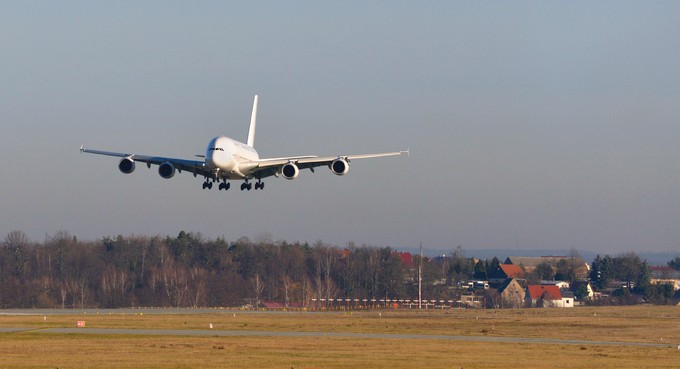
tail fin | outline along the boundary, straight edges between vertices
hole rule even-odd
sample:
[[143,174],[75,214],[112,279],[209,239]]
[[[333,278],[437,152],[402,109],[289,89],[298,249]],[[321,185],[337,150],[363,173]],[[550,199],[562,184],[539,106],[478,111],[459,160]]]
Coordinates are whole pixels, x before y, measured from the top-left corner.
[[257,111],[258,99],[258,95],[255,95],[253,105],[253,109],[252,111],[250,124],[247,141],[247,145],[251,147],[254,147],[255,132],[256,124]]

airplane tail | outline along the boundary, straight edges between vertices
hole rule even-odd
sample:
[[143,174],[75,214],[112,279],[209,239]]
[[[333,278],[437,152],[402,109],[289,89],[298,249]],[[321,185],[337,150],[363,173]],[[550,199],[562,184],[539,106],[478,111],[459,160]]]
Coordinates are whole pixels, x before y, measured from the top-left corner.
[[255,95],[254,100],[253,107],[248,135],[247,141],[247,145],[251,147],[254,147],[255,132],[256,124],[257,111],[258,99],[258,95]]

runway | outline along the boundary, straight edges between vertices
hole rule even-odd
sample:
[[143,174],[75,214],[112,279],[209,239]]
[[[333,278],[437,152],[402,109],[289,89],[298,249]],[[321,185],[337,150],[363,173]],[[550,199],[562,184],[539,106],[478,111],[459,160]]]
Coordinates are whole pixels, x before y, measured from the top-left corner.
[[[0,327],[0,333],[16,333],[20,332],[46,334],[118,335],[161,336],[195,336],[218,337],[315,337],[369,339],[378,339],[445,340],[449,341],[511,343],[595,346],[602,345],[607,346],[665,348],[680,348],[675,344],[583,340],[525,337],[474,336],[413,334],[392,334],[333,332],[275,331],[220,330],[216,329],[203,330],[147,329],[85,328],[32,328]],[[0,310],[0,315],[35,315],[39,316],[62,315],[106,315],[111,314],[134,315],[142,313],[146,315],[189,314],[297,314],[300,312],[266,311],[231,309],[160,308],[131,308],[127,309],[10,309]],[[323,314],[344,314],[341,312],[323,312]]]
[[377,339],[442,340],[470,342],[543,344],[564,345],[642,347],[657,348],[675,348],[675,345],[638,342],[623,342],[541,338],[478,336],[431,335],[417,334],[385,334],[363,333],[315,332],[273,331],[208,330],[174,330],[152,329],[121,329],[89,328],[0,328],[0,333],[16,333],[20,332],[46,334],[75,334],[98,335],[123,335],[156,336],[195,336],[218,337],[299,337]]

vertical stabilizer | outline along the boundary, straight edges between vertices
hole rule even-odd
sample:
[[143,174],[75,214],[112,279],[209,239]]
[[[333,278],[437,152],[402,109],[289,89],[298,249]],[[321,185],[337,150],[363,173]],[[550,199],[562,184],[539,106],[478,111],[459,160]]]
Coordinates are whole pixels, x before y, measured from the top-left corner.
[[257,109],[258,101],[258,95],[255,95],[254,99],[252,112],[250,124],[247,141],[247,145],[251,147],[254,147],[255,132],[256,126]]

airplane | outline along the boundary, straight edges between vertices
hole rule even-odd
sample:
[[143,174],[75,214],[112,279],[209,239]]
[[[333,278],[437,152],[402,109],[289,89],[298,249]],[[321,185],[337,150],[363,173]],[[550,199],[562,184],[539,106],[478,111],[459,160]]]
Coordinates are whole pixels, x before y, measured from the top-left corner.
[[81,153],[95,154],[122,158],[117,167],[122,173],[129,174],[133,172],[137,162],[145,163],[149,169],[153,165],[158,165],[158,174],[165,179],[170,179],[177,173],[185,171],[204,178],[203,189],[212,189],[214,183],[218,183],[219,190],[229,190],[230,186],[229,180],[242,180],[241,190],[251,190],[253,186],[251,180],[255,180],[255,190],[264,190],[262,179],[272,176],[282,177],[288,180],[296,179],[302,169],[309,169],[312,173],[316,167],[327,166],[333,174],[340,176],[347,174],[352,160],[359,159],[397,156],[405,154],[409,155],[409,150],[392,152],[356,155],[344,155],[319,157],[310,155],[260,159],[254,146],[258,99],[255,94],[246,144],[225,136],[219,136],[211,139],[206,148],[205,155],[195,155],[204,160],[191,160],[113,152],[80,148]]

